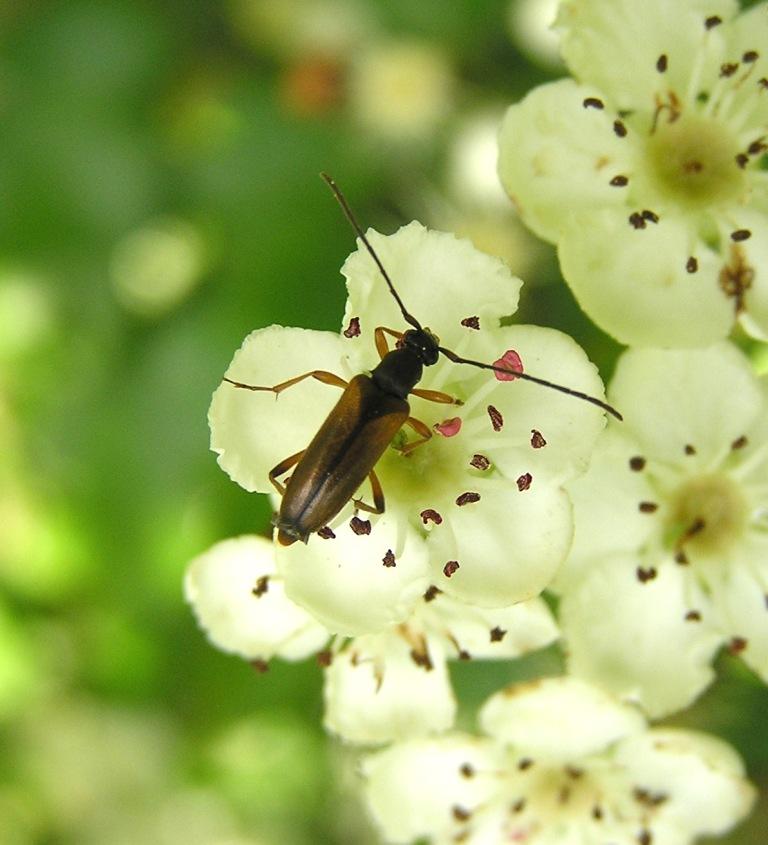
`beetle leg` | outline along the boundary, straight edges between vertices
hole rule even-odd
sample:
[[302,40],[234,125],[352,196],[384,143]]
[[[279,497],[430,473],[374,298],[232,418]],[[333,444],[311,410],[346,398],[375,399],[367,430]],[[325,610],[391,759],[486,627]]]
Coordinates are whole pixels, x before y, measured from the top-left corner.
[[410,394],[429,401],[444,404],[449,404],[464,405],[463,401],[444,392],[426,389],[417,389],[410,390]]
[[356,508],[370,513],[377,514],[384,513],[385,507],[385,501],[382,486],[374,470],[369,473],[369,478],[371,485],[374,503],[372,507],[361,500],[353,499],[353,503]]
[[277,477],[285,473],[300,461],[306,450],[303,450],[283,460],[269,472],[269,479],[278,492],[281,496],[285,493],[286,485],[278,481]]
[[226,377],[222,380],[229,383],[236,387],[256,391],[269,391],[273,392],[277,395],[284,390],[294,385],[307,378],[313,378],[323,383],[343,388],[347,387],[347,381],[336,375],[327,371],[319,370],[314,370],[273,386],[256,386],[235,381]]
[[383,326],[375,327],[374,335],[376,348],[381,360],[390,352],[385,335],[386,333],[399,340],[403,337],[403,333]]
[[407,455],[419,446],[431,439],[433,435],[431,430],[427,424],[413,417],[409,417],[404,424],[410,426],[416,433],[420,435],[420,439],[408,443],[399,449],[403,455]]

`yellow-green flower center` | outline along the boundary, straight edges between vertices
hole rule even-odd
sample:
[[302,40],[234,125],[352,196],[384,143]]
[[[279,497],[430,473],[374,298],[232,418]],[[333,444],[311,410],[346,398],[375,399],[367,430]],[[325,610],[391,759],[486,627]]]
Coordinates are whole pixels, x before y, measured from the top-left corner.
[[669,535],[678,551],[688,550],[709,555],[720,554],[726,551],[741,538],[746,527],[748,511],[746,502],[739,486],[728,476],[721,474],[701,476],[688,480],[672,496],[669,518]]
[[698,115],[680,114],[672,123],[661,118],[646,147],[646,153],[655,188],[664,199],[672,201],[688,210],[702,210],[736,200],[744,191],[746,184],[744,172],[735,162],[739,149],[737,140],[724,124]]

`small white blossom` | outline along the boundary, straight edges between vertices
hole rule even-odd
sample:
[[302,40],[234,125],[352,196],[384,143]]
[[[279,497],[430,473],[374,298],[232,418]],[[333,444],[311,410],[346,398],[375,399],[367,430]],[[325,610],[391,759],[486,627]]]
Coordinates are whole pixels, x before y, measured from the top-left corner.
[[713,679],[711,660],[724,642],[767,682],[768,672],[768,380],[755,378],[749,363],[736,348],[724,342],[703,350],[630,350],[621,357],[610,391],[611,400],[625,413],[625,424],[610,427],[599,440],[589,472],[569,485],[575,508],[576,530],[573,549],[554,586],[562,592],[561,616],[571,671],[641,704],[654,717],[687,706]]
[[575,78],[540,86],[508,111],[500,134],[500,177],[526,223],[543,238],[557,244],[563,274],[586,313],[615,337],[628,344],[694,346],[710,343],[727,336],[735,318],[753,335],[768,338],[768,179],[765,168],[768,122],[768,4],[762,3],[740,14],[734,0],[680,0],[674,3],[652,0],[639,5],[631,0],[564,0],[558,17],[563,55]]
[[460,842],[475,845],[515,842],[531,845],[689,845],[697,836],[723,834],[746,815],[754,799],[754,790],[746,780],[740,759],[726,743],[704,734],[674,729],[648,729],[636,710],[573,678],[551,678],[510,687],[492,696],[479,713],[485,738],[458,734],[397,744],[364,760],[365,794],[371,811],[387,842],[407,844],[419,836],[436,845]]
[[[330,532],[277,550],[277,565],[288,595],[336,634],[356,635],[381,631],[407,619],[431,583],[462,601],[499,608],[536,596],[547,585],[567,553],[572,533],[571,504],[561,485],[585,469],[593,443],[604,426],[603,413],[592,405],[521,380],[507,381],[471,366],[455,364],[443,358],[426,370],[418,387],[447,392],[463,404],[446,405],[409,396],[411,413],[434,433],[429,442],[404,455],[398,448],[411,436],[405,427],[375,467],[386,497],[386,513],[378,517],[363,513],[350,525],[355,506],[350,502],[329,525]],[[444,346],[463,356],[492,364],[513,349],[526,372],[599,396],[603,388],[596,371],[573,341],[554,330],[525,326],[500,326],[501,318],[515,311],[520,284],[500,260],[482,254],[466,242],[412,223],[388,238],[371,231],[368,236],[412,315],[434,327]],[[349,296],[341,335],[275,326],[253,332],[235,356],[226,377],[247,384],[269,386],[318,368],[347,378],[373,369],[378,362],[373,336],[375,327],[403,328],[403,318],[369,254],[363,249],[352,254],[344,266]],[[211,444],[223,469],[246,490],[271,492],[267,473],[281,461],[305,448],[339,397],[338,389],[309,379],[279,394],[238,389],[226,382],[217,389],[210,408]],[[371,502],[367,483],[358,495]]]
[[214,645],[223,651],[236,654],[249,660],[265,662],[276,655],[289,660],[302,659],[322,648],[329,639],[329,633],[301,608],[286,598],[280,578],[275,573],[273,546],[268,539],[256,536],[243,536],[219,542],[190,563],[184,581],[185,597],[192,607],[200,625]]

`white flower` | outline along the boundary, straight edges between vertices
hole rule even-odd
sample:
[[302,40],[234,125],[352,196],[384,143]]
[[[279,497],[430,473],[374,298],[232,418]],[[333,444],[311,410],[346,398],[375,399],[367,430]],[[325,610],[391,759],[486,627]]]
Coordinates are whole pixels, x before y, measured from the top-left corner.
[[284,594],[281,577],[274,572],[275,545],[263,537],[243,536],[218,543],[190,563],[185,579],[185,595],[213,644],[222,650],[242,656],[262,670],[273,656],[295,661],[316,653],[325,668],[325,726],[345,740],[360,743],[382,743],[445,730],[453,726],[456,704],[447,669],[448,659],[510,659],[553,642],[559,632],[545,603],[538,598],[507,608],[488,610],[466,606],[430,587],[408,620],[389,631],[348,639],[339,636],[326,648],[330,638],[328,631]]
[[192,607],[199,623],[213,644],[222,650],[262,664],[276,655],[289,660],[299,660],[321,649],[329,639],[329,633],[301,608],[286,598],[280,578],[275,575],[273,545],[268,539],[255,536],[243,536],[218,543],[190,563],[184,581],[185,597]]
[[[375,466],[386,497],[386,514],[349,522],[355,508],[350,501],[330,523],[328,533],[278,550],[277,565],[288,595],[331,630],[348,636],[380,631],[406,619],[431,583],[459,599],[489,607],[503,607],[537,595],[547,585],[569,548],[572,530],[570,503],[561,485],[585,469],[595,438],[604,425],[603,413],[592,405],[521,380],[501,380],[489,372],[441,359],[426,370],[418,387],[446,392],[464,404],[445,405],[409,396],[411,414],[435,433],[429,442],[404,455],[399,449],[411,431],[405,427]],[[433,326],[445,347],[482,362],[495,362],[512,349],[518,354],[525,371],[597,396],[602,388],[596,371],[573,341],[554,330],[522,326],[499,326],[500,319],[516,310],[520,281],[512,277],[502,262],[476,251],[469,243],[412,223],[388,238],[372,231],[368,235],[411,314]],[[251,333],[235,356],[226,376],[241,383],[270,386],[317,368],[346,377],[372,370],[379,363],[372,337],[375,327],[403,328],[403,317],[366,249],[353,253],[344,266],[349,293],[342,335],[274,326]],[[245,391],[225,382],[215,391],[209,415],[212,447],[223,469],[246,490],[271,492],[267,473],[286,457],[305,449],[338,398],[338,389],[309,379],[279,394]],[[370,503],[367,482],[358,495]]]
[[735,0],[680,0],[676,3],[654,0],[639,5],[631,0],[564,0],[559,16],[563,54],[575,78],[541,86],[507,112],[500,138],[500,177],[524,219],[540,236],[557,244],[563,274],[586,312],[613,336],[628,344],[695,346],[726,337],[736,317],[750,333],[768,338],[768,175],[765,170],[768,126],[768,7],[764,2],[740,14]]
[[402,743],[366,758],[363,765],[366,796],[371,811],[387,842],[408,843],[419,836],[439,845],[458,842],[480,845],[513,842],[535,845],[689,845],[697,836],[722,834],[745,816],[754,800],[754,790],[745,779],[741,760],[727,744],[708,735],[675,729],[648,729],[637,711],[573,678],[551,678],[506,688],[489,699],[479,713],[485,738],[457,734]]
[[736,348],[724,342],[703,350],[633,350],[622,355],[610,391],[611,399],[625,414],[625,424],[610,427],[599,440],[589,473],[569,485],[575,508],[576,531],[573,549],[554,586],[562,592],[561,617],[571,671],[639,703],[654,717],[688,705],[713,679],[712,655],[726,641],[765,682],[768,677],[768,380],[755,378],[748,362]]
[[446,730],[454,724],[456,703],[447,670],[447,660],[490,659],[509,660],[549,644],[557,638],[557,628],[545,603],[539,597],[507,608],[489,610],[470,606],[449,597],[433,587],[429,589],[409,619],[389,632],[365,635],[350,640],[333,659],[325,674],[326,727],[346,740],[359,743],[384,743]]

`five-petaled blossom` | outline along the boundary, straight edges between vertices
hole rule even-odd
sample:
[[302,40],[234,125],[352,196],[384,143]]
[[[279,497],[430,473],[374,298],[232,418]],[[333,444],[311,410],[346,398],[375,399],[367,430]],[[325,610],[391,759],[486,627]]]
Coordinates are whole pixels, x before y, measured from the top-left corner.
[[571,671],[641,705],[654,718],[688,705],[713,679],[712,657],[723,643],[768,682],[768,380],[755,377],[749,362],[733,345],[723,342],[701,350],[629,350],[621,358],[609,392],[612,401],[625,412],[625,424],[608,428],[600,439],[588,473],[568,486],[574,501],[576,528],[573,549],[554,586],[563,593],[560,612]]
[[368,806],[388,843],[409,843],[420,836],[434,845],[508,843],[531,845],[603,845],[689,845],[697,836],[722,834],[744,817],[754,800],[754,790],[744,776],[741,760],[727,743],[702,733],[670,728],[648,729],[639,712],[574,678],[550,678],[509,687],[491,696],[479,713],[484,737],[456,734],[401,743],[368,757],[362,765]]
[[[540,386],[441,358],[425,370],[419,388],[448,393],[458,404],[440,404],[410,396],[411,414],[434,436],[413,450],[403,450],[404,443],[417,439],[406,425],[374,467],[387,500],[384,514],[357,513],[351,501],[321,533],[277,550],[276,563],[288,596],[334,633],[353,635],[383,631],[409,618],[430,585],[461,601],[498,609],[535,596],[547,585],[567,553],[572,535],[571,505],[562,485],[584,470],[594,443],[604,424],[604,414],[594,406]],[[442,345],[465,357],[518,369],[599,396],[603,389],[596,370],[573,340],[549,328],[501,325],[501,320],[516,310],[520,284],[501,261],[478,252],[469,242],[410,223],[389,237],[370,231],[368,236],[409,311],[439,335]],[[333,333],[272,326],[249,334],[227,371],[227,378],[250,385],[271,386],[316,369],[330,371],[346,379],[376,367],[375,327],[404,330],[404,319],[370,255],[363,249],[352,254],[343,267],[349,293],[342,333]],[[338,388],[308,378],[275,396],[268,391],[254,392],[223,382],[215,392],[210,409],[211,445],[223,469],[247,491],[270,492],[269,471],[284,459],[305,449],[338,398]],[[357,495],[371,503],[366,484]]]
[[736,318],[755,337],[768,338],[768,4],[761,3],[740,14],[736,0],[647,0],[564,0],[557,19],[563,55],[575,78],[540,86],[508,111],[500,134],[500,177],[527,224],[542,238],[557,244],[562,272],[585,311],[607,331],[626,344],[646,346],[699,346],[725,338]]
[[185,593],[202,627],[216,647],[247,659],[263,671],[273,656],[296,661],[315,653],[325,668],[325,726],[347,741],[372,744],[394,741],[446,730],[453,725],[457,705],[447,670],[447,659],[510,659],[548,644],[557,637],[557,627],[544,601],[538,597],[508,608],[490,610],[468,606],[430,587],[410,618],[388,631],[351,638],[334,637],[285,595],[281,578],[274,567],[275,546],[268,539],[252,535],[221,541],[191,562],[185,578]]

